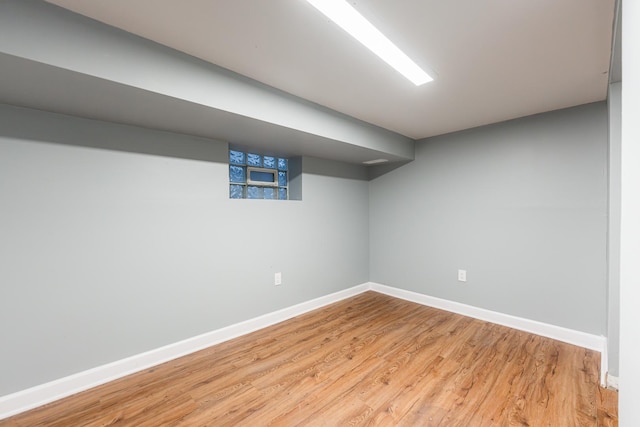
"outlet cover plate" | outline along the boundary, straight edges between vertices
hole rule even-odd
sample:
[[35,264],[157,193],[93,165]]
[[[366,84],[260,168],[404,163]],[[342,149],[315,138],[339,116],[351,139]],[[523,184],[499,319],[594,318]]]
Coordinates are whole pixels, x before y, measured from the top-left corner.
[[458,270],[458,281],[462,282],[466,282],[467,280],[467,274],[466,270]]

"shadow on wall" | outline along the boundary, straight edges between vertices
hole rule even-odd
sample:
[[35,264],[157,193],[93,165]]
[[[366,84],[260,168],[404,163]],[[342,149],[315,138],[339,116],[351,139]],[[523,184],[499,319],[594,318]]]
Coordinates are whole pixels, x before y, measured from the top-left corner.
[[402,162],[397,162],[386,164],[371,166],[368,169],[368,180],[372,180],[384,175],[407,164],[412,161],[404,161]]
[[303,159],[303,165],[302,169],[303,173],[308,174],[334,177],[338,178],[358,180],[362,180],[366,181],[368,178],[366,166],[337,161],[305,156]]
[[[83,118],[10,106],[1,106],[0,111],[0,126],[2,136],[18,139],[92,148],[135,153],[219,163],[228,163],[227,143],[219,141],[187,135],[148,129],[138,127]],[[131,138],[121,139],[120,129],[126,129]],[[68,126],[71,118],[74,122],[74,126]],[[24,120],[28,114],[29,120]]]
[[[160,156],[228,164],[228,144],[223,141],[179,133],[145,128],[134,125],[107,122],[87,118],[6,105],[1,105],[0,110],[0,134],[5,137],[73,146]],[[301,177],[301,173],[339,178],[367,181],[402,166],[409,162],[399,162],[386,165],[367,167],[363,165],[305,156],[301,157],[290,157],[292,164],[291,172],[292,178]],[[130,137],[122,140],[121,132],[124,128]],[[69,120],[73,120],[74,126],[69,126]],[[301,200],[301,196],[292,199]]]

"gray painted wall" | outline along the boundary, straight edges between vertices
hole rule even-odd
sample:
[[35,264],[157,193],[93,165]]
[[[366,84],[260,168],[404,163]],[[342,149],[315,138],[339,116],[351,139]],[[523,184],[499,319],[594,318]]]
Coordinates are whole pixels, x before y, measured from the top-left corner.
[[[228,200],[227,143],[23,109],[0,106],[0,332],[0,395],[4,395],[366,282],[368,278],[368,187],[365,168],[303,157],[303,201]],[[273,273],[283,272],[283,286],[273,287]]]
[[609,118],[609,188],[608,243],[608,346],[609,367],[609,374],[619,377],[619,351],[620,317],[620,243],[621,193],[621,83],[612,83],[609,88],[608,104]]
[[[607,105],[603,102],[529,117],[424,140],[416,144],[416,161],[372,180],[370,188],[370,280],[377,282],[483,308],[599,335],[607,334]],[[468,283],[457,282],[457,269],[467,269]]]
[[[459,302],[596,334],[607,335],[607,105],[599,103],[525,118],[420,141],[416,147],[416,160],[366,181],[367,171],[363,167],[306,157],[302,159],[303,201],[230,201],[227,196],[227,144],[211,140],[0,105],[0,343],[0,396],[81,371],[371,280]],[[455,280],[458,267],[469,271],[467,284]],[[273,287],[273,272],[282,271],[284,285]]]

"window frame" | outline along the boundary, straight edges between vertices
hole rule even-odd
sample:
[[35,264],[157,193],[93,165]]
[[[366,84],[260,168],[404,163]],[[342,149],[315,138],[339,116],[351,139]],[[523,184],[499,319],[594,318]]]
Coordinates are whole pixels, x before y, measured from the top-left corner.
[[[279,170],[261,167],[246,166],[246,185],[249,185],[263,187],[275,187],[286,188],[289,186],[284,187],[279,185]],[[266,173],[273,174],[274,178],[273,182],[263,181],[255,181],[250,178],[250,172],[261,172]],[[288,184],[288,178],[287,181]]]

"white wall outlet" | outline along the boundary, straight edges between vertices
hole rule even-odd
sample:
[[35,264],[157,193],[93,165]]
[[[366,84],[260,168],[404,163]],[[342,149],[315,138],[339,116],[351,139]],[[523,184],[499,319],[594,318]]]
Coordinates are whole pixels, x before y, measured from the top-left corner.
[[275,272],[274,279],[274,285],[277,286],[281,285],[282,283],[282,273],[280,272],[276,273]]
[[458,281],[462,282],[466,282],[467,280],[467,274],[466,270],[458,270]]

